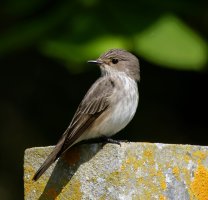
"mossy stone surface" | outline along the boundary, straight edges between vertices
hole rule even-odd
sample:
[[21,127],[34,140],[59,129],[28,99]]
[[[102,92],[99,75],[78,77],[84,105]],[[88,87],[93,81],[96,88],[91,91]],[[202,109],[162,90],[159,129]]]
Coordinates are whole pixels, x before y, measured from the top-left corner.
[[49,154],[54,147],[38,147],[25,150],[24,167],[24,178],[25,200],[34,200],[38,199],[43,200],[88,199],[92,200],[105,199],[114,200],[118,199],[125,200],[179,200],[208,200],[208,147],[187,145],[138,143],[121,143],[121,146],[114,144],[108,144],[104,145],[100,144],[83,145],[77,146],[69,150],[64,156],[54,163],[38,181],[34,182],[32,178],[34,174]]

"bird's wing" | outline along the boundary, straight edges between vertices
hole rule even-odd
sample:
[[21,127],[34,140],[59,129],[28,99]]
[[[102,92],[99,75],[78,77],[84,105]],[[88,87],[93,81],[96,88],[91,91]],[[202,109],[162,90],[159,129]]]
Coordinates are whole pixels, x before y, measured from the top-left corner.
[[48,157],[36,173],[33,178],[33,180],[37,180],[47,169],[54,161],[64,153],[67,149],[71,147],[76,140],[84,133],[101,114],[108,108],[109,104],[109,98],[112,94],[114,89],[114,82],[109,78],[105,77],[105,78],[102,77],[96,81],[92,86],[85,96],[83,100],[80,104],[69,126],[60,139],[50,155]]
[[80,104],[72,120],[70,125],[64,134],[65,135],[67,135],[62,147],[62,151],[65,152],[82,134],[85,130],[89,128],[92,123],[107,109],[109,105],[109,97],[112,95],[114,87],[114,83],[112,79],[110,78],[104,77],[106,78],[101,78],[96,81],[96,82],[87,93],[84,98],[82,102]]

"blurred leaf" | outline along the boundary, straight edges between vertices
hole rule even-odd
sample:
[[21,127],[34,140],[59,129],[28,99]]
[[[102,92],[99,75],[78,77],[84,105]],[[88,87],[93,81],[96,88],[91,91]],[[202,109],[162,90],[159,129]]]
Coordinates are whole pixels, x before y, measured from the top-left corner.
[[205,42],[202,38],[189,28],[181,21],[177,18],[170,15],[166,15],[146,30],[141,33],[137,34],[135,38],[136,50],[138,53],[146,59],[154,63],[164,66],[177,69],[190,70],[199,70],[203,68],[207,61],[207,57],[208,53],[207,50],[207,46]]
[[47,0],[29,0],[31,1],[25,0],[17,0],[19,1],[13,0],[7,0],[4,4],[3,9],[4,7],[4,13],[6,13],[10,15],[18,15],[18,17],[23,16],[29,14],[30,14],[35,11],[47,2]]
[[62,4],[56,7],[56,8],[45,15],[28,21],[25,21],[19,24],[17,24],[12,27],[3,34],[0,35],[0,55],[2,55],[12,51],[23,47],[28,46],[33,43],[34,44],[37,40],[44,36],[44,34],[49,33],[49,31],[55,28],[62,21],[69,15],[68,11],[69,3],[65,3],[67,4]]
[[[67,63],[82,63],[90,59],[96,59],[100,54],[101,53],[107,51],[108,49],[115,48],[124,48],[126,47],[126,43],[124,38],[120,37],[108,36],[102,36],[104,37],[97,38],[92,41],[86,42],[88,43],[79,44],[75,44],[71,42],[61,41],[49,41],[43,44],[41,47],[42,52],[48,56],[60,59]],[[70,64],[71,65],[68,65],[70,70],[74,72],[79,72],[83,70],[83,65],[79,65],[80,68],[77,68],[77,64],[75,69],[73,66],[75,66]]]
[[95,5],[100,1],[96,0],[79,0],[81,4],[87,7],[90,7]]

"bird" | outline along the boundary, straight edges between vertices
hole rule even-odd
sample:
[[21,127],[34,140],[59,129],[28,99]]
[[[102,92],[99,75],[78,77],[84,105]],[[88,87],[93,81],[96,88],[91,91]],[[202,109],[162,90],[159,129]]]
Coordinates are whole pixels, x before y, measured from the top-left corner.
[[71,147],[79,142],[91,139],[100,138],[106,138],[106,141],[114,143],[114,141],[111,137],[123,129],[133,118],[136,112],[139,100],[139,95],[137,82],[140,82],[140,66],[138,58],[131,53],[123,49],[111,49],[104,53],[97,59],[88,61],[88,62],[99,66],[101,71],[101,75],[95,82],[88,91],[79,105],[68,127],[65,131],[52,151],[32,178],[36,182],[41,176],[50,166],[53,163],[67,151]]

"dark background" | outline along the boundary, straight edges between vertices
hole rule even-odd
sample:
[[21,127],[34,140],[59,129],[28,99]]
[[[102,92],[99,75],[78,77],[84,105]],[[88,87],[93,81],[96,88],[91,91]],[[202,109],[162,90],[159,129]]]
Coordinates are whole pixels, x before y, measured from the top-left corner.
[[207,107],[208,65],[207,59],[208,51],[207,41],[208,37],[208,6],[205,1],[195,0],[176,0],[172,1],[158,0],[123,1],[117,0],[113,1],[107,0],[103,1],[93,0],[64,1],[34,0],[9,0],[1,1],[0,12],[0,112],[0,197],[5,200],[16,199],[23,199],[23,164],[24,150],[29,147],[54,145],[69,123],[80,101],[90,86],[100,75],[99,69],[86,63],[86,61],[95,58],[108,49],[117,47],[127,49],[139,57],[141,66],[141,81],[139,85],[140,99],[138,110],[135,117],[128,127],[115,137],[122,139],[127,139],[132,141],[208,145]]

